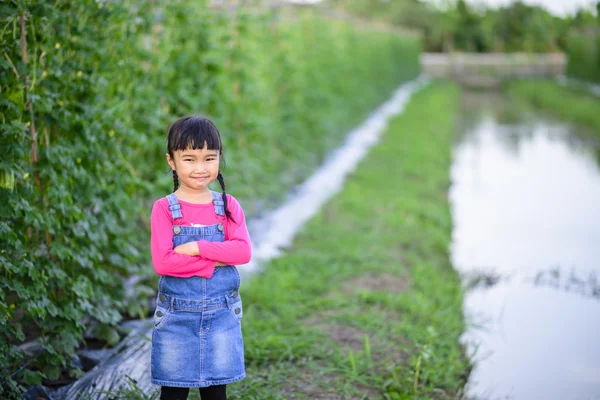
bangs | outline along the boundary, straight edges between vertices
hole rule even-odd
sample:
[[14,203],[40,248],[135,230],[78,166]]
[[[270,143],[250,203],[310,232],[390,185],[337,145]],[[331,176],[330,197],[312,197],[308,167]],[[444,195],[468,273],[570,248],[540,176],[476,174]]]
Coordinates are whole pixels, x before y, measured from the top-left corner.
[[168,152],[172,155],[174,151],[190,149],[204,149],[206,144],[207,150],[218,150],[220,154],[222,149],[220,135],[215,125],[207,119],[201,117],[193,116],[191,117],[185,117],[178,120],[170,127],[168,137]]

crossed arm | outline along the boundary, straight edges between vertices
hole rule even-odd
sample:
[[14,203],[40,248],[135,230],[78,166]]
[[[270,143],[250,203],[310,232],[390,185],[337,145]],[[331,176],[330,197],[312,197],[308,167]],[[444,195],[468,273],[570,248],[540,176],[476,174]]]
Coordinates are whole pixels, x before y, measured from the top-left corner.
[[[193,256],[200,256],[200,253],[198,243],[194,241],[188,242],[178,246],[173,249],[175,253],[184,255]],[[215,260],[215,266],[223,266],[228,265]]]
[[232,265],[238,265],[248,263],[251,257],[251,243],[245,221],[245,216],[238,202],[231,196],[228,201],[234,221],[229,220],[224,224],[226,241],[220,242],[198,241],[187,242],[172,249],[172,222],[168,208],[163,202],[157,201],[152,209],[151,224],[151,246],[153,266],[158,275],[183,277],[198,276],[210,278],[214,271],[215,266]]

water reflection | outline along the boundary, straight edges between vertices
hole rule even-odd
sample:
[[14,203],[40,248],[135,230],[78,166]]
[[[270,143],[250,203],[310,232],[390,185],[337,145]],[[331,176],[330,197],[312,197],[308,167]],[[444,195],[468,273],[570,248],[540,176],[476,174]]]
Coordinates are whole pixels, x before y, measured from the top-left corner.
[[500,283],[508,283],[512,279],[517,278],[531,283],[536,286],[543,287],[548,287],[589,297],[600,300],[600,284],[597,271],[588,271],[587,274],[583,274],[574,268],[567,269],[560,266],[554,266],[549,268],[538,270],[533,275],[533,279],[529,278],[530,272],[520,276],[519,271],[514,271],[509,275],[501,275],[495,269],[483,270],[471,270],[466,273],[461,274],[466,291],[482,290],[486,290]]
[[534,284],[540,286],[549,286],[559,290],[563,290],[594,298],[600,301],[600,284],[599,284],[596,271],[591,271],[584,275],[579,273],[575,268],[571,268],[568,273],[561,271],[560,265],[545,271],[540,271],[535,275]]
[[496,95],[481,93],[463,97],[463,125],[455,146],[450,197],[454,221],[452,252],[453,262],[469,289],[465,301],[465,313],[471,326],[464,338],[470,350],[476,353],[477,363],[470,379],[469,394],[472,398],[494,399],[600,399],[600,289],[597,277],[600,272],[600,167],[599,159],[600,144],[585,132],[541,116],[526,113]]

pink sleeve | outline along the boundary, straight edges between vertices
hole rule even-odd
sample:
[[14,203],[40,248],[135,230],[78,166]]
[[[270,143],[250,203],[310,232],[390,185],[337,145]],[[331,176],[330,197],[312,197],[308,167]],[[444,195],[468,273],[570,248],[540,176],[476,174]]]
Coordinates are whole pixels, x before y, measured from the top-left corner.
[[215,266],[215,261],[199,256],[190,256],[173,252],[173,241],[172,220],[170,211],[168,208],[168,202],[161,200],[155,201],[151,215],[151,252],[153,265],[157,274],[164,276],[186,277],[195,276],[199,276],[209,278],[213,275]]
[[225,226],[225,236],[226,240],[222,242],[198,241],[199,252],[202,257],[229,265],[237,265],[249,263],[251,256],[251,242],[245,220],[245,215],[243,210],[238,201],[232,195],[227,195],[227,204],[234,221],[227,219]]

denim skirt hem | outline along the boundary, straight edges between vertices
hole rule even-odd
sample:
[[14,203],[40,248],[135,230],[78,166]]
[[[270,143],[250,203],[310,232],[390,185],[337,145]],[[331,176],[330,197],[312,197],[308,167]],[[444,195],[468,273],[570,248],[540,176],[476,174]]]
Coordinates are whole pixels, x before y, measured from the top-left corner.
[[152,384],[160,386],[179,387],[192,388],[213,386],[233,383],[241,380],[245,378],[247,374],[243,373],[243,374],[236,377],[223,380],[210,381],[190,382],[175,381],[157,380],[153,379],[151,380]]

